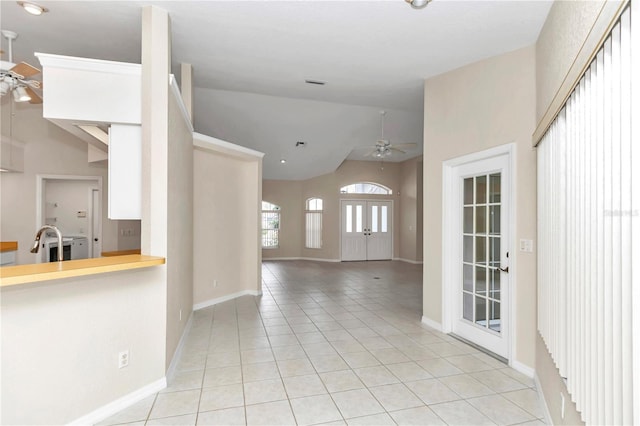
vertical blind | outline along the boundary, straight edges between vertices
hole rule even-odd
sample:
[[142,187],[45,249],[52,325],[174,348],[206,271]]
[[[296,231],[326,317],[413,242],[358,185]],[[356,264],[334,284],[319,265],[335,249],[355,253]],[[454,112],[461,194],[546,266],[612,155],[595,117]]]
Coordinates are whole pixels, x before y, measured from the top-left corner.
[[306,214],[306,230],[305,247],[308,248],[318,248],[318,249],[322,247],[322,211],[307,211]]
[[633,340],[631,236],[632,222],[640,223],[640,212],[632,210],[632,185],[640,184],[632,180],[631,109],[631,17],[628,7],[538,146],[538,329],[584,421],[590,424],[630,424],[634,423],[633,390]]

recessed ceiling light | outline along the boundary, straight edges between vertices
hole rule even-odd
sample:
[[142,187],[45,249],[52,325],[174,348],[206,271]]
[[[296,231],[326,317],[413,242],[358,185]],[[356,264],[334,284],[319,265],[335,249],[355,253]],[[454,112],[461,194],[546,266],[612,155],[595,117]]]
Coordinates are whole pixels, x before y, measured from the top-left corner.
[[22,1],[18,1],[17,4],[24,8],[24,10],[33,15],[39,16],[43,13],[49,12],[48,11],[48,9],[37,4],[29,2]]
[[326,82],[318,80],[305,79],[305,83],[315,85],[325,85],[326,83]]
[[286,163],[286,159],[281,159],[280,162],[281,164],[285,164]]

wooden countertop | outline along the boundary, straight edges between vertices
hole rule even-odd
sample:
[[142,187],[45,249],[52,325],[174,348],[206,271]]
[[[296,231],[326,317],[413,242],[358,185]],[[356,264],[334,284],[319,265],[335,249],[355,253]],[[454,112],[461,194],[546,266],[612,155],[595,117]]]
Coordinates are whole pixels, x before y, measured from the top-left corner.
[[128,255],[120,256],[87,259],[73,260],[68,261],[0,267],[0,287],[5,287],[42,281],[76,277],[111,272],[150,267],[165,264],[165,258],[143,255]]
[[139,249],[132,249],[130,250],[123,250],[115,251],[103,252],[100,254],[104,257],[120,256],[124,255],[141,254],[141,250]]
[[0,252],[12,251],[16,251],[18,249],[18,245],[17,241],[10,241],[6,242],[0,242]]

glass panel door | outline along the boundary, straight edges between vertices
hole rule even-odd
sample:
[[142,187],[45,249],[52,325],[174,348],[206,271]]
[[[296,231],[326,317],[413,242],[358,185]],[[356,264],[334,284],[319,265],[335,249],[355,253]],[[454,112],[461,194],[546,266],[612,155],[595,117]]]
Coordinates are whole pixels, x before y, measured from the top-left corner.
[[501,224],[501,172],[466,177],[463,181],[462,248],[462,318],[478,326],[497,333],[501,333],[500,298]]

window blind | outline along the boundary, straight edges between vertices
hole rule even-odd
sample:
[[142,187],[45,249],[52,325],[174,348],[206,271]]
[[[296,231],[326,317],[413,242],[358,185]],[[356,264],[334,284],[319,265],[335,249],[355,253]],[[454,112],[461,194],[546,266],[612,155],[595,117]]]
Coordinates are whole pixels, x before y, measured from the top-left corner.
[[633,159],[631,137],[631,13],[628,7],[538,146],[538,329],[584,421],[589,424],[634,424],[633,377],[632,248],[632,223],[640,227],[640,212],[632,209],[632,187],[640,184],[632,180],[632,167],[639,167],[637,159]]

